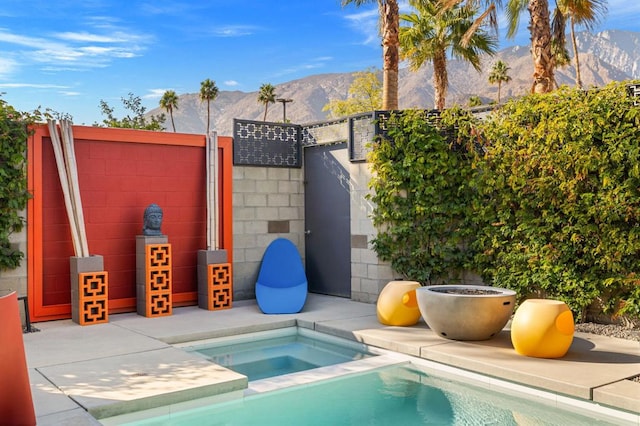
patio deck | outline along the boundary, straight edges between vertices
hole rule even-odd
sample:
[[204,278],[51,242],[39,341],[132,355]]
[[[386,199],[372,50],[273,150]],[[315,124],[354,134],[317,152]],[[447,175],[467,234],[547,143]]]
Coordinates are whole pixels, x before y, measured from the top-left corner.
[[293,326],[303,327],[375,346],[552,392],[560,398],[567,396],[622,410],[629,424],[640,425],[640,384],[626,379],[640,374],[640,342],[587,334],[577,333],[568,354],[560,359],[539,359],[520,356],[512,349],[508,327],[493,339],[481,342],[458,342],[439,338],[422,322],[412,327],[385,327],[377,321],[375,305],[355,302],[347,299],[311,294],[302,313],[287,315],[263,315],[254,300],[234,302],[232,310],[206,311],[195,307],[177,308],[170,317],[147,318],[132,314],[111,315],[109,323],[82,327],[67,320],[35,324],[41,331],[24,335],[27,358],[38,425],[85,424],[100,424],[92,415],[99,418],[230,392],[237,396],[247,389],[247,378],[173,346],[179,343]]

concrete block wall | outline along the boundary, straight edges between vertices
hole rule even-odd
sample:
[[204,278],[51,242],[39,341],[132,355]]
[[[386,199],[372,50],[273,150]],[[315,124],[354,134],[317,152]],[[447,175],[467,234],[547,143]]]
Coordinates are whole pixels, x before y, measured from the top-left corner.
[[373,204],[365,198],[369,192],[368,183],[371,177],[368,163],[350,163],[351,205],[351,291],[353,300],[368,303],[375,303],[382,288],[390,281],[394,279],[394,273],[388,263],[380,261],[372,248],[371,241],[376,236],[376,231],[369,217],[373,209]]
[[233,171],[233,277],[234,299],[239,300],[255,298],[255,284],[263,254],[270,242],[279,237],[289,238],[298,248],[300,253],[304,258],[304,205],[303,170],[296,168],[275,168],[240,166],[234,166]]
[[[300,169],[233,166],[233,283],[235,300],[251,299],[255,297],[255,285],[262,257],[268,244],[276,238],[283,237],[290,239],[295,243],[303,257],[305,252],[304,241],[304,170]],[[378,259],[371,245],[371,240],[376,236],[376,231],[371,222],[370,216],[373,206],[365,197],[369,191],[368,184],[370,177],[368,163],[349,163],[351,199],[350,203],[351,219],[351,299],[367,303],[375,303],[382,288],[390,281],[396,278],[389,264]]]

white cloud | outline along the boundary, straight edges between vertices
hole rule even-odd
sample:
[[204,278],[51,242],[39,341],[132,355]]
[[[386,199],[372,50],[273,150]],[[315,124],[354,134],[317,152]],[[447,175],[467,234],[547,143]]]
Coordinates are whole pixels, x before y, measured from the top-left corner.
[[333,57],[327,56],[309,59],[306,63],[302,63],[294,67],[286,68],[275,74],[278,77],[286,75],[294,74],[298,73],[302,71],[307,71],[321,68],[326,67],[326,63],[334,59]]
[[344,16],[351,28],[365,36],[365,40],[361,43],[367,45],[380,42],[379,27],[379,12],[377,7],[369,10],[365,10],[361,7],[362,11],[357,12],[345,15]]
[[209,32],[214,36],[219,37],[236,37],[252,35],[257,31],[257,27],[245,25],[227,25],[223,26],[211,28]]
[[227,80],[226,82],[225,80],[223,84],[226,86],[232,87],[239,86],[239,82],[238,82],[234,80]]
[[20,56],[25,60],[50,65],[48,70],[58,70],[63,68],[76,70],[108,66],[114,59],[131,58],[141,55],[139,54],[152,39],[148,36],[117,30],[102,34],[96,34],[85,32],[70,32],[54,33],[51,37],[35,36],[28,36],[10,32],[5,29],[0,29],[0,42],[16,46],[20,48],[13,53]]
[[120,43],[128,41],[122,38],[116,37],[112,35],[102,35],[94,34],[86,32],[64,32],[60,33],[55,33],[54,36],[59,39],[64,40],[78,42],[108,43]]
[[171,90],[172,89],[157,88],[155,89],[149,89],[148,93],[142,96],[142,98],[147,99],[160,99],[164,94],[167,90]]
[[67,89],[68,86],[49,84],[22,83],[0,83],[0,88],[25,88],[48,89]]
[[4,58],[0,58],[0,77],[8,76],[8,75],[12,74],[17,70],[18,66],[18,64],[12,59]]

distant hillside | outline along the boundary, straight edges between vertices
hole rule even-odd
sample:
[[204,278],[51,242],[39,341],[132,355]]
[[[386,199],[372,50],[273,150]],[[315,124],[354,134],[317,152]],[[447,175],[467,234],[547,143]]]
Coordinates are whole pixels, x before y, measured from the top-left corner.
[[[640,33],[635,32],[610,30],[595,34],[585,32],[577,33],[583,84],[588,87],[605,85],[610,82],[631,79],[640,79]],[[502,85],[502,100],[527,94],[531,84],[532,64],[528,46],[517,46],[499,51],[495,57],[485,57],[482,73],[478,73],[467,63],[454,60],[449,62],[448,67],[450,85],[447,98],[447,107],[456,103],[466,104],[470,96],[479,96],[486,104],[497,98],[497,85],[488,84],[488,77],[492,64],[498,60],[504,61],[510,68],[511,81]],[[345,99],[353,79],[353,73],[315,75],[277,85],[276,90],[277,97],[290,98],[295,101],[287,104],[287,119],[295,123],[309,123],[326,119],[328,114],[321,109],[332,99]],[[257,92],[221,91],[219,95],[211,104],[212,127],[221,135],[232,135],[232,123],[234,118],[263,120],[264,106],[257,102]],[[399,76],[400,83],[399,100],[400,108],[433,108],[432,66],[426,65],[416,72],[401,68]],[[206,103],[200,102],[198,93],[179,95],[179,109],[173,113],[177,131],[187,133],[204,133],[206,129]],[[557,84],[575,85],[575,69],[572,65],[556,71]],[[267,121],[282,121],[282,105],[277,103],[269,106]],[[150,114],[162,113],[157,107]]]

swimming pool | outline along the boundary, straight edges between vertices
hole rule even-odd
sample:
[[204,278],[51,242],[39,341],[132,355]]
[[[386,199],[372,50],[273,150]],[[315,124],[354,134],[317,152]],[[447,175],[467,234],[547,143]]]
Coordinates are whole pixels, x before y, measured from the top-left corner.
[[[592,403],[534,390],[526,387],[401,354],[372,348],[372,354],[338,365],[288,374],[281,378],[261,379],[249,383],[249,388],[244,392],[184,403],[102,420],[107,425],[237,425],[417,425],[430,424],[463,425],[512,425],[533,424],[538,425],[631,424]],[[237,336],[185,347],[189,350],[210,346],[219,347],[241,345],[249,342],[238,342]],[[367,353],[367,346],[337,338],[339,342]],[[278,340],[284,336],[276,336],[273,340]],[[266,382],[272,386],[260,386]]]
[[340,339],[332,339],[328,336],[308,330],[290,327],[283,329],[223,339],[216,339],[193,346],[186,346],[185,350],[199,355],[215,363],[247,376],[249,381],[253,381],[352,361],[369,357],[374,355],[364,345]]
[[411,366],[395,366],[320,382],[308,386],[294,387],[279,391],[267,392],[199,408],[176,412],[138,421],[119,423],[133,426],[174,425],[325,425],[339,426],[384,425],[532,425],[604,425],[617,424],[603,420],[513,396],[431,375]]

